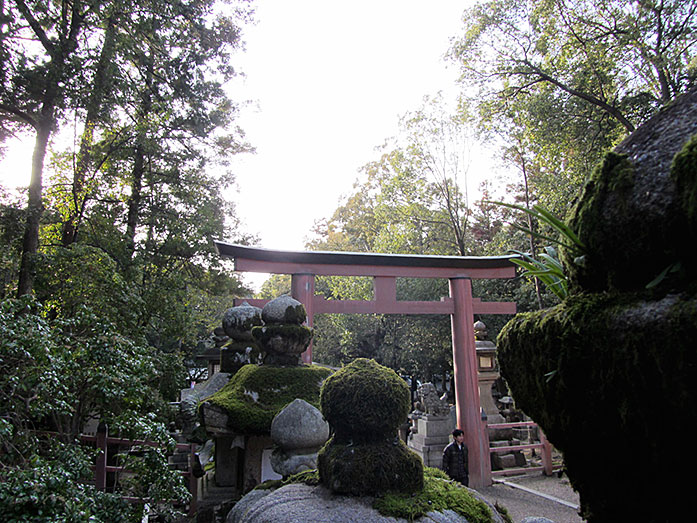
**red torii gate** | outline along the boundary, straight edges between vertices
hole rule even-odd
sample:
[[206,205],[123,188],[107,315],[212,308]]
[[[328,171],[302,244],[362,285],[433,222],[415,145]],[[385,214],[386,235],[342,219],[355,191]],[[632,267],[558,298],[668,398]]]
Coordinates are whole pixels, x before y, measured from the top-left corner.
[[[313,251],[282,251],[243,246],[216,241],[215,245],[221,256],[234,259],[235,271],[283,274],[291,274],[291,295],[303,304],[307,313],[307,325],[312,328],[315,314],[330,313],[429,314],[449,314],[451,318],[457,425],[465,431],[465,438],[469,451],[469,467],[470,485],[475,488],[492,484],[488,451],[488,436],[482,428],[478,382],[478,371],[474,333],[474,314],[514,314],[517,310],[514,302],[484,302],[472,296],[471,279],[511,278],[515,276],[515,266],[510,260],[512,256],[484,257],[468,257]],[[374,299],[370,301],[350,300],[328,300],[320,295],[315,295],[315,278],[319,276],[367,276],[373,278]],[[449,280],[450,296],[437,301],[397,301],[396,296],[396,277],[419,278],[445,278]],[[312,346],[302,355],[305,363],[312,362]],[[249,300],[250,304],[263,307],[267,300]]]

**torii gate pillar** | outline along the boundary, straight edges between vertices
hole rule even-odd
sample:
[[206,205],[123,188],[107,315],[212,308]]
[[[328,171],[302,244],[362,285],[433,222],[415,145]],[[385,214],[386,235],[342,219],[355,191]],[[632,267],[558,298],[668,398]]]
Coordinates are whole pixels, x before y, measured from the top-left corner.
[[484,453],[481,443],[483,440],[479,393],[477,377],[478,373],[474,332],[474,317],[471,278],[450,278],[450,296],[453,300],[454,310],[451,316],[453,359],[453,365],[455,388],[457,427],[463,430],[468,451],[469,487],[478,488],[491,484],[489,455]]
[[[309,328],[313,328],[314,309],[313,304],[315,292],[315,276],[312,274],[292,274],[291,279],[291,296],[303,304],[306,310],[307,318],[306,323]],[[312,342],[302,354],[302,360],[304,364],[312,364]]]

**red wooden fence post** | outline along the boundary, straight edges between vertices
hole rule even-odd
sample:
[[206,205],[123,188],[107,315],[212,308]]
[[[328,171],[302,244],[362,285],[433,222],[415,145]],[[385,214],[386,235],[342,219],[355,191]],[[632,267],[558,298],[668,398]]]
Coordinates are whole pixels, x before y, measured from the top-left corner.
[[193,516],[197,513],[198,489],[198,478],[194,476],[193,469],[195,457],[195,444],[190,444],[188,475],[189,479],[189,489],[191,496],[188,515]]
[[482,436],[481,440],[482,454],[482,481],[485,486],[492,485],[491,455],[489,438],[488,423],[488,417],[482,408],[481,415],[481,430]]
[[543,432],[538,426],[538,432],[540,440],[542,444],[541,454],[542,462],[544,469],[544,474],[547,476],[551,476],[553,472],[553,468],[551,450],[551,445],[547,439]]
[[107,442],[108,432],[107,424],[100,422],[97,429],[96,440],[96,446],[99,451],[96,461],[95,474],[95,486],[98,490],[105,491],[106,487]]

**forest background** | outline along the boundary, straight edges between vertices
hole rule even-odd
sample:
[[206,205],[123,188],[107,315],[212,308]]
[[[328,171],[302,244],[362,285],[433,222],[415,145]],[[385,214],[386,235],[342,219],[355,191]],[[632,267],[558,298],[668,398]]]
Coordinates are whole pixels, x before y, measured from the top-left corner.
[[[225,187],[233,181],[230,158],[253,149],[236,123],[240,101],[229,98],[223,86],[236,74],[234,58],[242,46],[241,31],[252,19],[253,3],[206,0],[148,0],[138,3],[90,0],[50,1],[8,0],[0,4],[0,140],[28,131],[34,138],[31,184],[25,192],[0,191],[0,357],[0,513],[6,518],[29,514],[49,520],[62,510],[78,520],[130,512],[117,501],[75,481],[88,471],[89,452],[72,444],[88,418],[96,416],[124,435],[169,441],[165,425],[173,417],[167,405],[189,381],[203,378],[194,357],[210,345],[210,334],[233,299],[250,293],[212,247],[215,238],[252,245],[256,239],[241,228],[234,204],[223,197]],[[539,204],[563,218],[601,155],[676,96],[694,87],[697,68],[697,2],[638,0],[538,0],[525,3],[504,0],[479,3],[463,14],[461,33],[444,52],[461,73],[457,109],[440,95],[433,95],[402,118],[400,135],[387,141],[360,173],[353,190],[330,216],[318,220],[307,249],[449,255],[499,255],[511,250],[554,256],[545,226],[530,216],[493,203],[491,193],[503,190],[484,183],[475,202],[466,191],[467,151],[477,139],[497,151],[516,181],[504,188],[506,201],[529,207]],[[315,360],[334,365],[367,356],[424,382],[440,376],[444,385],[452,367],[448,317],[328,315],[316,319]],[[520,311],[548,306],[559,299],[535,280],[476,281],[475,295],[489,301],[515,300]],[[330,299],[366,299],[372,290],[369,280],[358,278],[320,278],[316,287]],[[398,280],[398,299],[438,299],[448,293],[446,281]],[[132,489],[155,498],[171,492],[173,478],[151,464],[156,477]],[[289,290],[289,279],[278,275],[265,283],[259,295],[270,298]],[[52,136],[67,129],[76,136],[75,147],[49,148]],[[506,318],[482,318],[494,336]],[[61,437],[45,439],[38,430],[56,431]]]

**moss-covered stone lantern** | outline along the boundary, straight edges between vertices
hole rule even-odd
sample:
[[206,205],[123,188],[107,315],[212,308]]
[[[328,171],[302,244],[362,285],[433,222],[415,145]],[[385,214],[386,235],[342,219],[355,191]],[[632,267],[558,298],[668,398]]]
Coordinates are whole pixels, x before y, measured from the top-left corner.
[[321,391],[319,407],[335,434],[320,452],[318,458],[318,466],[321,482],[334,492],[361,495],[388,491],[415,492],[423,488],[423,465],[421,459],[407,448],[406,444],[398,437],[398,427],[407,417],[411,407],[409,387],[395,372],[368,359],[360,358],[338,371],[327,379]]

